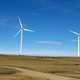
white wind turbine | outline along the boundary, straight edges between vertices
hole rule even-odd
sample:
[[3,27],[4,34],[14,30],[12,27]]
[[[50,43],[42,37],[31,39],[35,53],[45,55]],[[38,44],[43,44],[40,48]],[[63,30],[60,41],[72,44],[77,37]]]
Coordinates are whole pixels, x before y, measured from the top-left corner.
[[26,31],[31,32],[35,32],[32,30],[28,29],[24,28],[24,27],[21,20],[20,21],[20,17],[18,15],[19,25],[20,23],[20,28],[18,32],[16,33],[15,37],[20,34],[20,48],[19,53],[21,54],[22,53],[23,45],[23,32]]
[[79,53],[80,49],[80,33],[76,32],[72,30],[70,32],[76,35],[77,35],[78,39],[77,37],[78,43],[78,56],[80,56],[80,51]]

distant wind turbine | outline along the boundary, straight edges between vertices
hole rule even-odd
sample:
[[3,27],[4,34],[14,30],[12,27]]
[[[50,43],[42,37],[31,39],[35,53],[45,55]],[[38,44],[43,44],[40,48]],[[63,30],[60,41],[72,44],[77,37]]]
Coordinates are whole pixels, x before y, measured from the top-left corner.
[[20,34],[20,48],[19,52],[21,55],[23,48],[23,32],[26,31],[31,32],[35,32],[32,30],[28,29],[24,28],[24,27],[21,21],[19,16],[18,15],[18,20],[20,25],[20,29],[19,30],[16,34],[15,37]]
[[76,35],[77,35],[78,39],[77,37],[78,43],[78,56],[80,56],[80,51],[79,53],[80,49],[80,33],[76,32],[72,30],[70,32]]

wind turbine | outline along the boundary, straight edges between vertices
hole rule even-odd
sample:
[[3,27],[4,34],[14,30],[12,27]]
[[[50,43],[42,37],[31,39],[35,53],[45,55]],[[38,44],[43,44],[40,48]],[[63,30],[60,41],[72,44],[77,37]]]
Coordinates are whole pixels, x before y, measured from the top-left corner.
[[35,31],[28,29],[24,28],[24,27],[21,20],[19,16],[18,15],[18,19],[20,27],[19,31],[16,33],[15,37],[20,34],[20,48],[19,52],[21,55],[23,48],[23,35],[24,31],[33,32]]
[[76,32],[72,30],[70,32],[76,35],[77,35],[78,39],[77,37],[78,43],[78,56],[80,56],[80,51],[79,53],[80,47],[80,33]]

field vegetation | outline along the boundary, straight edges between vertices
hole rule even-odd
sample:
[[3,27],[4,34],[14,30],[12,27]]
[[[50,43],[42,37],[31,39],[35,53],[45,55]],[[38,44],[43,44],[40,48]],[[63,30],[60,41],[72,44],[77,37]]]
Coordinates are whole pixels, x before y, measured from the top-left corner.
[[[2,55],[0,57],[0,67],[1,65],[0,69],[1,67],[0,71],[0,75],[4,73],[5,75],[5,73],[9,74],[12,73],[16,73],[16,70],[2,69],[2,66],[12,66],[21,68],[33,70],[42,72],[47,73],[55,74],[63,76],[72,77],[78,79],[80,79],[80,58],[78,57],[40,57],[34,56],[36,57],[30,56],[12,56],[4,55],[6,56]],[[15,78],[19,78],[17,80],[27,80],[28,77],[28,80],[39,80],[39,79],[34,78],[30,77],[23,76],[21,79],[18,77]],[[41,80],[45,80],[46,79],[41,79]],[[26,79],[24,78],[26,77]]]

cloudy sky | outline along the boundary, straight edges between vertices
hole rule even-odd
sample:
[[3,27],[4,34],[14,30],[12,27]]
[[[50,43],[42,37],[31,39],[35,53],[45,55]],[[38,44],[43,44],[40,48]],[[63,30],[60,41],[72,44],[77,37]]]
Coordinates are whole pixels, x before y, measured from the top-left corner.
[[17,16],[21,16],[20,17],[22,21],[25,26],[25,28],[27,28],[31,29],[35,31],[34,33],[28,32],[24,32],[23,53],[23,54],[30,55],[40,55],[59,56],[70,56],[77,55],[77,36],[71,33],[70,34],[70,30],[74,30],[75,31],[80,32],[80,0],[0,0],[0,52],[5,53],[13,54],[18,54],[19,48],[20,39],[20,35],[18,35],[15,39],[14,36],[19,29],[20,27],[17,17]]

